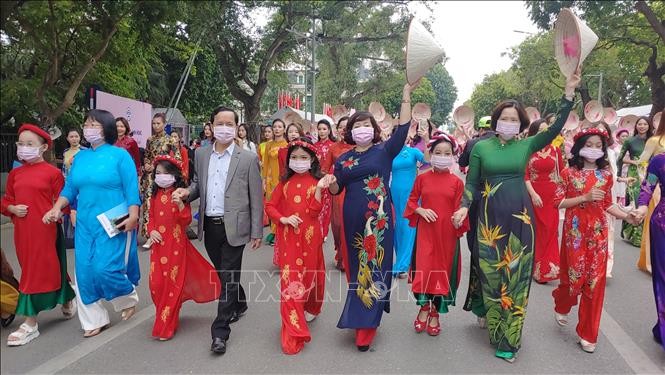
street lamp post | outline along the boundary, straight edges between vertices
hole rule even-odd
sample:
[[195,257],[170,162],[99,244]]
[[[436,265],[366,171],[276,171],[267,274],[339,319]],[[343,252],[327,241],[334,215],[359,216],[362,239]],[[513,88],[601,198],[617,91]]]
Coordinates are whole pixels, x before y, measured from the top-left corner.
[[588,74],[585,76],[590,77],[598,77],[599,79],[598,98],[597,100],[602,104],[602,91],[603,77],[603,73],[601,72],[597,74]]

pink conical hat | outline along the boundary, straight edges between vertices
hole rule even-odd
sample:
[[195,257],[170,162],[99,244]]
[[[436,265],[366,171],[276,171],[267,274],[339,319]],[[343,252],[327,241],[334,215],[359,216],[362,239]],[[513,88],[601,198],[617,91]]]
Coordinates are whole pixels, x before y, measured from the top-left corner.
[[412,117],[417,120],[428,120],[430,119],[432,114],[430,106],[424,103],[417,103],[413,106],[412,113]]
[[443,49],[425,27],[419,21],[411,20],[408,31],[406,47],[406,74],[407,82],[411,84],[415,83],[419,79],[427,73],[427,71],[437,63],[443,60],[445,53]]
[[564,125],[564,129],[572,130],[573,129],[577,128],[579,124],[579,116],[574,112],[570,112],[568,117]]
[[534,107],[526,107],[525,110],[527,113],[530,119],[530,122],[532,122],[541,118],[541,115],[538,109]]
[[619,127],[625,128],[630,130],[632,133],[639,118],[639,117],[635,115],[629,114],[630,115],[623,116],[619,121]]
[[469,124],[473,124],[475,114],[472,108],[466,105],[463,105],[456,108],[453,113],[453,119],[456,124],[463,126],[465,126]]
[[601,103],[596,100],[591,100],[585,105],[584,112],[584,118],[590,122],[595,124],[603,120],[604,114],[604,109]]
[[555,36],[554,40],[555,48],[555,57],[562,73],[567,77],[570,77],[582,63],[593,49],[598,40],[597,35],[568,8],[563,8],[559,14],[555,24]]
[[385,108],[378,102],[371,102],[369,106],[368,110],[372,115],[377,122],[378,123],[380,123],[384,121],[386,114]]
[[617,120],[617,114],[615,109],[611,107],[605,107],[603,111],[604,117],[603,115],[603,120],[609,125],[614,125]]

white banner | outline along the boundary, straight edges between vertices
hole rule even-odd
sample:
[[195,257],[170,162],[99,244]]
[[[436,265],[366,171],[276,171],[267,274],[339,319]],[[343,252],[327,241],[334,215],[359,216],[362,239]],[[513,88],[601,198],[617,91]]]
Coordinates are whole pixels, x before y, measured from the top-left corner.
[[152,105],[147,103],[118,96],[98,90],[96,92],[96,108],[106,110],[112,113],[116,117],[124,117],[128,120],[133,136],[134,140],[138,143],[139,147],[145,148],[147,140],[151,134]]

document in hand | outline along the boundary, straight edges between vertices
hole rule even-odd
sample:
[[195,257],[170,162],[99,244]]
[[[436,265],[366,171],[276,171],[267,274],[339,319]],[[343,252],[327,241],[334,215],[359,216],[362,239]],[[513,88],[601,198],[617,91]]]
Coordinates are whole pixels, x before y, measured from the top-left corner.
[[123,230],[115,227],[129,217],[128,206],[126,202],[124,202],[116,206],[97,216],[98,220],[108,235],[108,236],[112,238]]

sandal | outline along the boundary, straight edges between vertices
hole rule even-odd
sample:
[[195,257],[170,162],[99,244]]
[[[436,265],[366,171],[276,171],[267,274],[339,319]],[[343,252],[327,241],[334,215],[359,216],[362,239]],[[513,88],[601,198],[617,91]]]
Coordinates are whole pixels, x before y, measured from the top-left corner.
[[93,330],[86,330],[84,333],[83,337],[86,338],[90,338],[98,335],[103,331],[107,329],[110,325],[108,324],[101,327],[97,328]]
[[[11,347],[12,346],[20,346],[24,345],[28,343],[39,336],[38,325],[31,326],[26,323],[20,325],[19,329],[10,334],[8,338],[7,345]],[[17,339],[13,340],[10,340],[12,337]]]
[[77,305],[76,301],[72,299],[72,300],[69,301],[69,307],[65,307],[63,304],[61,309],[63,314],[66,320],[67,319],[68,320],[74,317],[77,311]]
[[[441,331],[440,327],[439,314],[434,308],[432,308],[429,313],[427,321],[427,331],[428,335],[433,336],[437,336],[439,335]],[[430,322],[434,319],[432,318],[437,318],[437,322],[436,325],[432,326]]]
[[420,313],[423,312],[429,312],[430,310],[430,303],[426,303],[428,304],[423,305],[419,311],[419,312],[414,322],[414,328],[417,334],[418,333],[422,333],[426,328],[428,322],[428,318],[427,318],[423,321],[419,320]]
[[562,326],[566,326],[568,323],[568,315],[566,314],[560,314],[555,312],[555,319],[558,325]]
[[122,320],[125,321],[129,320],[135,313],[136,311],[136,307],[134,306],[122,310],[122,311],[121,317],[122,315]]

